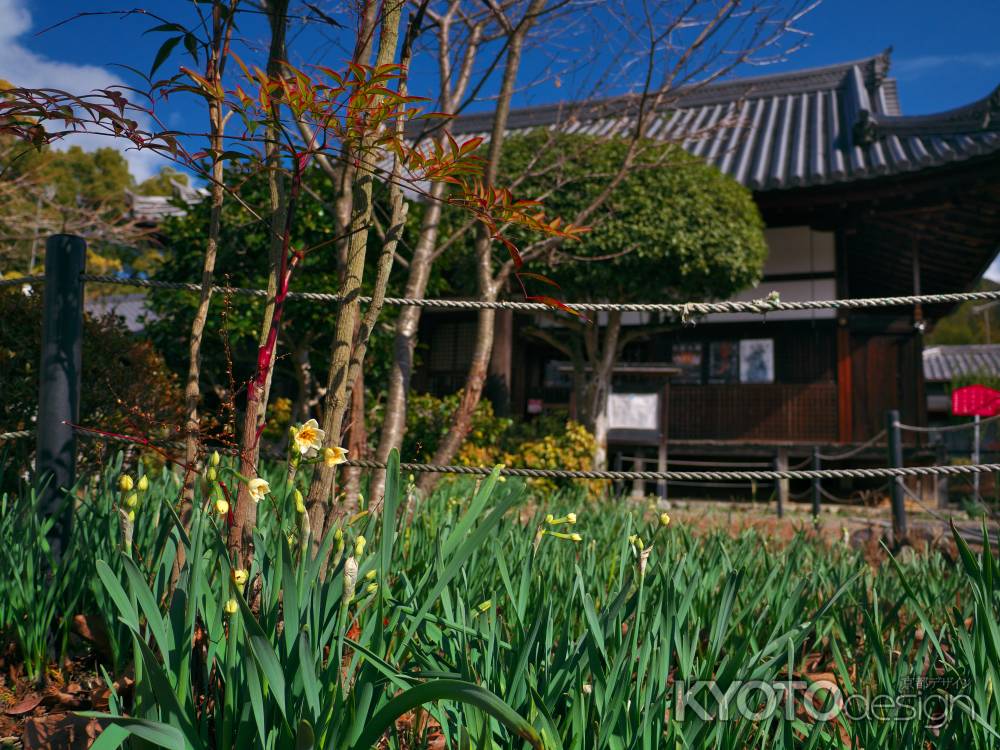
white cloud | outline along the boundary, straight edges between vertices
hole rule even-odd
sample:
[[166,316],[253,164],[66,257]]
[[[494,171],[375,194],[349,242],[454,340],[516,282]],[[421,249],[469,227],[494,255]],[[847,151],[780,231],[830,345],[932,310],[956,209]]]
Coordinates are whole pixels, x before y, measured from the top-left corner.
[[[33,88],[47,87],[60,89],[76,94],[85,94],[95,89],[124,84],[123,80],[102,67],[62,62],[45,57],[26,48],[19,39],[31,29],[32,19],[26,7],[26,0],[0,0],[0,77],[20,87]],[[153,152],[130,149],[127,142],[100,135],[81,134],[72,136],[54,145],[57,149],[77,145],[88,150],[113,145],[122,152],[134,177],[140,181],[156,173],[164,160]]]
[[1000,68],[1000,53],[990,52],[973,52],[969,53],[943,54],[932,54],[906,58],[896,58],[892,64],[892,71],[898,78],[914,78],[926,73],[945,67],[966,68],[977,68],[988,70]]

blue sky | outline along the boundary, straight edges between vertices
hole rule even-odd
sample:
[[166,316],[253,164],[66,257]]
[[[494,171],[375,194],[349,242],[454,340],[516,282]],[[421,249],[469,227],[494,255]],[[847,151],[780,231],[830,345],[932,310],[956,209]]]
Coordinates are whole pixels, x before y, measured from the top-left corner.
[[[810,35],[805,46],[783,62],[762,67],[745,67],[738,73],[748,75],[817,66],[866,57],[893,46],[891,75],[898,79],[903,113],[916,114],[945,110],[988,95],[1000,82],[1000,0],[826,0],[797,24]],[[87,17],[39,35],[40,30],[81,12],[136,7],[132,2],[118,4],[104,0],[0,0],[0,77],[25,86],[50,86],[78,91],[129,81],[130,75],[115,63],[147,69],[161,37],[141,35],[154,23],[147,18]],[[538,104],[571,97],[575,78],[585,77],[614,57],[613,44],[593,49],[593,30],[579,29],[567,32],[563,38],[527,54],[521,79],[535,83],[520,95],[518,104]],[[291,36],[293,62],[323,62],[336,66],[349,56],[342,40],[316,25],[293,24]],[[266,29],[262,17],[247,16],[241,24],[242,41],[251,47],[263,45]],[[173,18],[189,13],[190,4],[179,0],[148,0],[140,7]],[[126,154],[133,172],[141,179],[158,168],[153,155],[131,151]],[[182,103],[163,113],[168,126],[182,128],[195,111]],[[331,0],[316,0],[317,5],[346,20],[337,9],[348,3]],[[565,76],[538,74],[545,67],[563,67]],[[162,70],[176,70],[180,58],[169,61]],[[490,108],[489,101],[476,103],[474,109]],[[91,139],[83,145],[106,144]]]

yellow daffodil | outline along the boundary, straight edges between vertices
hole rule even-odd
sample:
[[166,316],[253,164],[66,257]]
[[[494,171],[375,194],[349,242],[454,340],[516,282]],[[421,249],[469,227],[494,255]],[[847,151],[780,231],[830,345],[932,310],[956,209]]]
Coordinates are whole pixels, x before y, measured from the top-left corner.
[[315,454],[315,452],[321,449],[325,433],[319,426],[317,420],[313,419],[309,419],[297,429],[292,439],[294,448],[300,455],[308,457]]
[[359,535],[356,540],[355,545],[355,556],[360,558],[363,554],[366,544],[366,540],[363,535]]
[[138,503],[138,494],[133,492],[126,497],[125,502],[126,507],[133,509],[137,507]]
[[149,486],[149,481],[146,475],[143,475],[138,482],[137,487],[140,492],[144,492],[148,490]]
[[577,520],[577,515],[573,512],[571,512],[566,515],[566,520],[568,524],[576,524]]
[[231,572],[231,582],[241,590],[248,580],[248,571],[244,569],[233,569]]
[[260,502],[270,491],[269,483],[263,479],[258,477],[250,480],[248,484],[248,489],[251,499],[255,502]]
[[221,457],[218,451],[213,451],[213,452],[210,458],[210,462],[212,467],[218,467],[221,461]]
[[215,501],[215,509],[217,513],[221,516],[226,515],[230,509],[230,505],[228,501],[222,498]]
[[231,616],[236,614],[239,610],[238,602],[234,599],[229,599],[224,606],[224,610],[226,614]]
[[671,519],[669,515],[665,512],[660,514],[659,519],[660,525],[665,527],[669,525]]
[[124,474],[120,476],[118,483],[119,489],[123,492],[128,492],[132,490],[134,486],[134,482],[131,476],[127,474]]
[[338,446],[336,447],[328,447],[323,450],[323,460],[325,465],[330,468],[334,467],[345,462],[347,459],[348,450]]
[[378,589],[378,583],[370,583],[366,588],[367,593],[370,595],[374,595]]

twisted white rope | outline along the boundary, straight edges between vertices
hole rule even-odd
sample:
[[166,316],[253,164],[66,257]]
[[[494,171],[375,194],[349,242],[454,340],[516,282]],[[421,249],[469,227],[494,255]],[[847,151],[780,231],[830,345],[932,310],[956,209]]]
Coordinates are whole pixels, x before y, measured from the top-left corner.
[[[727,314],[747,313],[758,314],[786,311],[810,311],[826,309],[859,309],[879,307],[902,307],[918,305],[953,304],[969,301],[987,301],[1000,300],[1000,290],[865,298],[798,301],[781,301],[772,295],[753,301],[692,302],[684,303],[619,303],[605,302],[569,303],[565,306],[577,312],[593,312],[610,311],[664,313],[676,315],[687,321],[691,317],[716,313]],[[390,306],[416,306],[435,309],[491,309],[535,312],[553,310],[551,306],[541,302],[397,298],[391,297],[384,300],[384,304]],[[195,291],[201,291],[201,284],[104,275],[83,274],[82,281],[140,287]],[[327,302],[338,302],[343,299],[339,294],[316,292],[290,292],[287,298]],[[213,286],[213,292],[267,298],[267,290],[236,287]],[[44,282],[44,276],[32,276],[15,279],[0,280],[0,287]],[[370,297],[356,297],[362,302],[370,302]]]

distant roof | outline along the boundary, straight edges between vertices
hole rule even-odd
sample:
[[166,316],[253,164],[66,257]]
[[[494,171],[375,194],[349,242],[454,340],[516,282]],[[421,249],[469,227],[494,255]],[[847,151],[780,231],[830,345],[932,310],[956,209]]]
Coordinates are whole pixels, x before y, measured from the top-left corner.
[[190,206],[200,202],[207,194],[206,190],[193,187],[175,180],[170,180],[173,195],[156,195],[150,196],[137,194],[126,190],[126,196],[129,206],[129,211],[132,218],[137,221],[153,224],[157,224],[167,217],[178,217],[186,215],[185,205]]
[[923,352],[923,367],[925,380],[929,382],[951,382],[956,376],[981,373],[996,375],[1000,375],[1000,344],[996,345],[946,345],[926,348]]
[[[1000,87],[978,102],[938,114],[906,117],[900,111],[896,80],[889,78],[890,50],[863,60],[804,70],[680,88],[652,120],[646,133],[650,138],[679,142],[686,151],[705,159],[753,190],[761,191],[839,183],[922,169],[1000,151]],[[557,127],[569,133],[609,136],[625,133],[635,123],[637,96],[626,96],[580,104],[568,103],[512,110],[508,132]],[[488,136],[493,113],[464,115],[453,120],[453,134]]]

